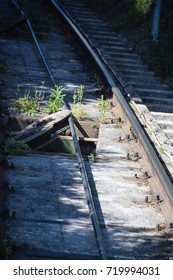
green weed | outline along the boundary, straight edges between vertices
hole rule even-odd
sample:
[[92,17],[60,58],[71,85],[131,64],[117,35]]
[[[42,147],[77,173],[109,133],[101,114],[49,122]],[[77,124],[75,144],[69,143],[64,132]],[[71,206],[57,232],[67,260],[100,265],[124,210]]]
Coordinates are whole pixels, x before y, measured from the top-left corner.
[[99,157],[98,153],[94,150],[91,154],[90,152],[89,159],[89,160],[93,162],[97,162],[99,158]]
[[18,85],[17,92],[17,98],[14,103],[17,108],[19,112],[26,114],[28,116],[36,116],[40,110],[40,103],[43,99],[44,97],[43,88],[44,82],[42,82],[41,86],[41,90],[39,93],[36,89],[32,95],[31,90],[25,90],[24,94],[22,94],[19,86]]
[[64,104],[64,100],[65,94],[63,94],[64,87],[63,86],[59,86],[55,85],[54,87],[55,88],[51,90],[52,92],[50,96],[49,97],[49,101],[47,105],[48,112],[49,114],[57,112],[61,110]]
[[5,141],[4,148],[4,152],[7,154],[18,155],[23,154],[21,153],[25,150],[29,150],[29,146],[21,140],[16,140],[11,134]]
[[73,103],[76,104],[82,104],[83,97],[84,91],[85,86],[81,84],[74,92],[73,97]]
[[159,150],[162,155],[164,152],[164,148],[162,147],[160,147]]
[[100,114],[99,117],[99,121],[102,123],[108,123],[108,117],[107,113],[109,108],[109,104],[108,100],[105,100],[103,95],[102,94],[100,98],[98,98],[99,102],[99,110]]
[[149,10],[150,9],[153,2],[153,0],[135,0],[134,2],[135,8],[138,14],[142,16],[144,16]]
[[73,116],[78,120],[82,120],[86,118],[87,114],[86,110],[85,109],[83,103],[82,105],[84,90],[84,85],[81,84],[74,92],[73,97],[73,105],[71,111]]
[[100,90],[104,89],[103,88],[103,84],[99,76],[95,73],[93,79],[95,86]]

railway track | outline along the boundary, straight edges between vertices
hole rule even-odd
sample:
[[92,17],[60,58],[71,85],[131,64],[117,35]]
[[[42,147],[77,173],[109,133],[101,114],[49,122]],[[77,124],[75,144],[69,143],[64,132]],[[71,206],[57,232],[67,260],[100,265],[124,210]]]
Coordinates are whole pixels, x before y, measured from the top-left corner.
[[107,23],[96,15],[91,9],[85,6],[85,4],[79,1],[60,0],[62,1],[52,1],[55,3],[57,2],[63,6],[80,28],[108,64],[109,68],[115,74],[116,80],[125,90],[126,94],[131,98],[131,106],[141,120],[141,122],[146,128],[148,134],[149,134],[158,150],[158,152],[162,151],[162,157],[166,164],[171,174],[173,174],[172,165],[173,161],[172,154],[173,156],[172,141],[173,137],[172,122],[173,103],[172,98],[172,92],[168,86],[161,83],[161,80],[155,76],[153,72],[148,70],[146,65],[144,65],[140,57],[133,49],[132,44],[128,44],[128,39],[110,30]]
[[[44,58],[39,55],[33,41],[28,37],[24,40],[20,36],[16,40],[5,36],[0,39],[1,57],[6,57],[6,63],[8,67],[2,77],[4,86],[2,95],[9,100],[3,102],[4,109],[9,109],[12,128],[16,124],[26,132],[26,125],[33,122],[34,118],[14,115],[14,109],[9,106],[10,100],[14,98],[14,93],[19,85],[23,92],[29,87],[40,89],[40,82],[44,80],[45,100],[49,95],[51,90],[56,81],[65,88],[67,105],[73,106],[73,93],[81,84],[85,85],[83,101],[87,114],[87,124],[90,128],[89,133],[83,121],[77,126],[72,117],[68,121],[74,143],[75,154],[70,155],[42,150],[36,152],[30,151],[19,156],[8,155],[8,168],[5,172],[7,183],[4,184],[3,192],[6,199],[6,206],[4,214],[4,226],[10,236],[14,251],[12,257],[16,259],[145,259],[168,259],[172,257],[172,202],[169,178],[157,159],[159,167],[152,165],[152,161],[146,151],[156,156],[150,148],[143,147],[141,139],[147,138],[134,117],[132,117],[132,124],[128,118],[131,113],[127,108],[125,114],[116,101],[121,98],[113,92],[118,90],[117,86],[112,86],[112,75],[107,77],[107,68],[100,69],[107,79],[106,85],[111,87],[112,91],[107,91],[107,95],[110,105],[107,124],[101,123],[99,127],[99,133],[96,142],[96,150],[89,159],[85,151],[82,158],[78,142],[79,137],[91,139],[94,127],[98,125],[99,115],[99,103],[98,99],[100,90],[92,79],[96,71],[90,60],[80,53],[73,39],[60,21],[56,10],[51,10],[49,5],[49,18],[47,23],[34,26],[36,39]],[[93,28],[99,24],[98,34],[94,31],[96,36],[112,36],[105,31],[98,19],[90,20],[89,12],[87,21]],[[81,9],[81,15],[86,13],[86,9],[82,10],[83,5],[76,1],[61,1],[69,5],[73,12]],[[48,8],[46,2],[46,7],[41,6],[38,16],[43,19]],[[23,9],[27,13],[34,8],[31,4],[26,0]],[[100,61],[94,49],[93,58]],[[37,125],[39,116],[42,121],[45,116],[40,114],[36,119]],[[46,72],[44,60],[51,71]],[[56,147],[55,139],[51,139],[52,131],[49,137]],[[47,1],[53,3],[57,9],[56,1]],[[104,60],[102,57],[100,67]]]

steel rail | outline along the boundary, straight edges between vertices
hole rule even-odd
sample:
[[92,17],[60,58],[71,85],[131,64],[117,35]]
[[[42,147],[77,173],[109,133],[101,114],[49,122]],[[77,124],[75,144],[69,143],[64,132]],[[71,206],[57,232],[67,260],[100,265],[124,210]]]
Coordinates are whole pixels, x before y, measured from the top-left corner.
[[56,84],[54,79],[49,68],[42,52],[36,37],[31,25],[30,22],[22,10],[21,11],[19,7],[14,0],[10,0],[15,7],[21,14],[25,19],[27,24],[32,36],[38,51],[40,55],[46,69],[53,84],[54,85]]
[[[109,69],[106,66],[104,59],[99,52],[95,50],[87,35],[82,32],[72,18],[65,10],[60,4],[56,4],[54,0],[50,0],[51,2],[64,19],[70,26],[75,33],[81,41],[90,55],[93,59],[110,86],[113,93],[116,97],[124,112],[129,120],[139,139],[157,175],[165,190],[173,207],[173,187],[172,183],[169,178],[150,142],[145,132],[142,128],[140,123],[136,116],[133,112],[130,106],[125,99],[119,88],[115,82],[116,77],[115,77],[113,72]],[[112,74],[109,73],[112,72]]]
[[[107,255],[100,228],[99,222],[97,216],[94,203],[92,196],[90,185],[88,179],[86,170],[78,140],[77,135],[75,129],[74,120],[72,116],[70,116],[69,119],[69,124],[72,135],[75,148],[76,156],[77,154],[78,163],[81,174],[83,184],[86,196],[86,198],[93,227],[96,240],[99,252],[100,258],[105,260],[107,259]],[[27,24],[31,33],[36,46],[45,67],[51,79],[54,86],[56,85],[56,83],[51,73],[51,72],[42,52],[37,39],[35,35],[29,20],[22,10],[19,9],[19,7],[14,0],[10,0],[13,4],[23,16],[25,16]],[[66,100],[65,105],[66,109],[70,109],[70,106]]]

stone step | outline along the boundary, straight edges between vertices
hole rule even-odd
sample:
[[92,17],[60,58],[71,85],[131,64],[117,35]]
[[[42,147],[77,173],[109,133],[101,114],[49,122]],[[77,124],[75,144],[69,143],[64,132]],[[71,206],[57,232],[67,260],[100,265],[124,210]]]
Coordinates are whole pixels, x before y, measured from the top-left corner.
[[107,29],[107,25],[103,20],[96,18],[94,18],[90,17],[92,18],[78,16],[77,18],[80,22],[81,21],[87,22],[88,25],[94,25],[92,26],[97,27],[99,25],[102,29],[102,27],[106,27]]
[[[162,120],[159,120],[158,123],[162,129],[167,129],[172,130],[172,134],[173,132],[173,121],[165,120],[166,119]],[[173,114],[172,117],[173,119]]]
[[149,103],[154,105],[155,104],[160,104],[161,108],[163,104],[168,105],[173,105],[173,97],[169,99],[167,98],[152,97],[150,96],[147,97],[143,96],[142,99],[144,102],[145,103]]
[[145,104],[149,109],[151,111],[158,112],[169,113],[173,113],[173,105],[165,104],[153,104],[147,103]]
[[[93,37],[101,36],[104,37],[106,36],[111,37],[115,36],[115,33],[112,31],[107,30],[105,29],[104,31],[97,29],[96,31],[95,28],[93,28],[94,30],[95,31]],[[91,28],[92,27],[88,28],[88,30],[93,29]]]
[[144,81],[137,81],[133,80],[135,81],[128,81],[129,84],[133,86],[134,86],[135,90],[138,91],[139,89],[139,92],[143,90],[147,90],[147,91],[149,90],[150,92],[158,90],[161,90],[161,88],[163,89],[167,89],[167,86],[165,86],[161,84],[156,83],[155,85],[155,83],[151,83],[151,81],[148,82]]
[[168,121],[173,122],[173,113],[166,113],[162,112],[164,113],[158,112],[151,112],[153,117],[159,122],[161,122],[159,121],[163,122],[161,121],[170,122]]
[[151,74],[147,75],[147,74],[142,75],[142,73],[137,73],[139,74],[134,75],[136,74],[128,74],[124,75],[124,79],[125,77],[131,85],[134,84],[146,84],[146,86],[153,86],[153,82],[154,84],[158,84],[160,82],[160,78],[156,77],[155,77]]
[[83,3],[79,2],[74,2],[66,0],[64,1],[63,2],[64,7],[66,5],[68,6],[66,7],[71,7],[71,10],[74,6],[76,8],[80,8],[80,9],[84,8],[85,11],[86,7]]
[[126,75],[138,75],[146,77],[147,76],[155,78],[155,76],[153,71],[149,71],[144,68],[144,66],[140,66],[142,67],[140,69],[139,65],[136,65],[136,67],[133,67],[131,64],[130,66],[132,67],[127,68],[129,67],[123,67],[121,68],[121,72]]
[[117,39],[115,41],[111,40],[105,40],[105,39],[101,37],[100,39],[98,38],[97,37],[97,41],[100,42],[102,47],[106,49],[110,49],[109,48],[111,49],[111,47],[126,47],[126,43],[122,41],[117,37]]
[[114,58],[118,57],[118,58],[122,57],[124,59],[132,59],[132,58],[137,60],[138,62],[140,59],[140,58],[137,54],[129,52],[123,52],[116,50],[118,51],[108,52],[107,50],[108,55],[112,58]]
[[164,130],[165,134],[166,134],[171,142],[173,142],[173,130],[169,128],[165,129]]
[[129,47],[128,49],[126,45],[121,45],[123,46],[115,44],[113,47],[113,45],[109,46],[111,45],[106,45],[106,44],[101,46],[105,47],[103,48],[106,50],[110,53],[113,53],[115,50],[115,52],[118,51],[125,53],[123,52],[131,52],[131,50]]
[[162,83],[161,86],[157,89],[158,88],[154,89],[149,89],[136,87],[137,90],[141,97],[142,96],[153,96],[157,97],[172,98],[173,96],[173,92],[171,90],[167,89],[167,86],[164,86]]
[[121,60],[117,61],[116,63],[111,63],[112,67],[118,67],[118,69],[120,69],[122,73],[126,73],[131,72],[129,73],[133,72],[138,71],[136,72],[140,71],[138,72],[142,71],[140,72],[145,71],[147,71],[147,66],[143,65],[140,63],[133,63],[126,61],[128,62],[124,61],[119,61]]
[[103,41],[105,45],[107,41],[109,43],[113,42],[115,43],[116,42],[121,42],[121,36],[117,35],[116,37],[116,33],[114,33],[112,34],[103,35],[97,34],[93,34],[93,38],[95,38],[99,40],[103,43]]

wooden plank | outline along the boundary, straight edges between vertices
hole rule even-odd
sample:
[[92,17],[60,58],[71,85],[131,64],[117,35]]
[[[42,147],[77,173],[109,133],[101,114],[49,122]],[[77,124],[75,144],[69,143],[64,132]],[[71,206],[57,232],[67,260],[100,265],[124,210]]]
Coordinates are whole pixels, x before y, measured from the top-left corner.
[[36,121],[21,131],[16,133],[16,139],[25,141],[27,143],[34,141],[38,138],[45,135],[45,134],[49,134],[53,132],[51,131],[56,131],[59,126],[63,127],[63,123],[65,123],[70,115],[70,110],[62,110],[64,111],[57,112],[43,118],[42,118],[38,121]]

